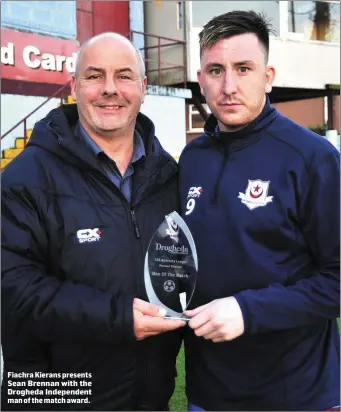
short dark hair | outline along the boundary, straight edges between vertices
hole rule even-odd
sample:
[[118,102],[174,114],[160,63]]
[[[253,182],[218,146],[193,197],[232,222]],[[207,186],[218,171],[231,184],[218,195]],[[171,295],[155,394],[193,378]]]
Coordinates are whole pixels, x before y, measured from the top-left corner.
[[269,37],[270,33],[274,33],[269,20],[264,14],[260,14],[253,11],[246,11],[236,10],[212,18],[203,28],[199,35],[200,51],[200,56],[202,56],[203,50],[212,46],[218,41],[222,39],[229,38],[233,36],[248,33],[254,33],[264,48],[266,61],[268,60],[269,50]]

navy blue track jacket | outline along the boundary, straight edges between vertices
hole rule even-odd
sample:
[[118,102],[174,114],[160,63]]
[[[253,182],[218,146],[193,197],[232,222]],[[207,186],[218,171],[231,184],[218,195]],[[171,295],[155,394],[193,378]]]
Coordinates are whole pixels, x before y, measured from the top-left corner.
[[[135,163],[132,187],[132,202],[129,206],[123,195],[102,170],[91,152],[72,131],[78,120],[76,104],[53,110],[46,118],[36,124],[27,148],[4,170],[2,178],[2,343],[5,370],[2,391],[2,410],[14,409],[101,410],[164,410],[174,389],[176,355],[181,345],[181,330],[169,332],[140,341],[134,338],[132,304],[134,296],[147,300],[143,279],[144,257],[150,240],[166,214],[179,209],[177,163],[163,149],[154,134],[154,125],[146,116],[138,114],[136,128],[145,143],[146,157]],[[49,373],[91,373],[92,391],[88,404],[7,404],[8,372],[37,372]]]
[[189,401],[208,410],[322,410],[339,404],[340,384],[340,346],[336,320],[340,309],[339,184],[339,152],[325,139],[283,117],[268,102],[257,119],[245,129],[231,133],[218,132],[216,119],[211,115],[205,126],[205,133],[187,145],[180,158],[180,187],[182,214],[192,233],[197,247],[199,268],[196,288],[190,309],[205,304],[215,299],[234,296],[241,307],[245,324],[245,334],[229,342],[217,343],[197,337],[188,328],[185,339],[187,378],[187,393]]

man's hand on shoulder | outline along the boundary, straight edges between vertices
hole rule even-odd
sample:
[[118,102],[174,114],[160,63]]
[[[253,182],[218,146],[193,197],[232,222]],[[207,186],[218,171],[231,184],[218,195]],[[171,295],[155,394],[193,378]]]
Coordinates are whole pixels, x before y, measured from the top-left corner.
[[142,300],[135,297],[133,304],[134,330],[135,337],[139,340],[143,339],[147,337],[159,334],[163,332],[174,330],[178,328],[186,325],[186,321],[176,320],[170,320],[162,318],[166,315],[166,310],[158,306]]

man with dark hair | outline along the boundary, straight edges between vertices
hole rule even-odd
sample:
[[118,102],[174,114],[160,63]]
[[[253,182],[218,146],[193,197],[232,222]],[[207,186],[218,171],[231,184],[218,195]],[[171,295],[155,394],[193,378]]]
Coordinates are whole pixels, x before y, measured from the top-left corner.
[[[150,240],[167,213],[179,209],[177,165],[173,158],[165,152],[154,134],[154,123],[139,111],[146,93],[146,81],[143,58],[126,38],[115,33],[103,33],[89,40],[80,48],[76,72],[72,79],[72,94],[77,104],[56,108],[35,125],[28,146],[4,171],[2,177],[2,343],[4,361],[4,375],[2,385],[2,410],[46,410],[45,399],[52,400],[49,409],[66,410],[166,410],[174,388],[176,371],[176,357],[181,344],[182,334],[179,329],[185,322],[163,319],[165,310],[148,303],[143,278],[144,257]],[[64,384],[65,396],[41,396],[35,391],[34,396],[38,401],[18,404],[9,390],[22,378],[21,390],[32,379],[37,381],[40,371],[47,380]],[[77,389],[88,392],[81,398],[69,391],[77,390],[71,379],[86,378],[91,385]]]
[[216,17],[207,23],[199,34],[200,53],[200,57],[203,55],[203,50],[211,47],[218,41],[222,39],[229,38],[233,36],[247,33],[251,33],[255,34],[264,50],[264,57],[267,64],[269,53],[269,34],[273,32],[265,16],[263,16],[253,11],[246,12],[242,11],[233,11]]
[[[180,189],[182,213],[194,237],[200,262],[196,290],[186,315],[191,317],[185,338],[187,389],[190,410],[323,410],[339,406],[340,389],[339,338],[336,319],[340,311],[339,220],[339,152],[324,138],[282,116],[270,105],[267,93],[271,92],[276,70],[267,65],[270,29],[265,19],[254,12],[234,11],[212,19],[200,32],[201,70],[197,72],[200,88],[212,112],[205,125],[204,134],[193,141],[184,150],[180,159]],[[192,198],[193,186],[201,195]]]

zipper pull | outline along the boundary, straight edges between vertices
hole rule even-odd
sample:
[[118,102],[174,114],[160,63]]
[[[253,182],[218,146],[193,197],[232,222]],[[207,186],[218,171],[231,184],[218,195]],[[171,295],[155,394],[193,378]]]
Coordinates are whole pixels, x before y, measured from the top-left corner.
[[135,214],[135,212],[132,208],[131,212],[132,224],[133,222],[135,234],[137,238],[140,238],[140,234],[137,221]]

